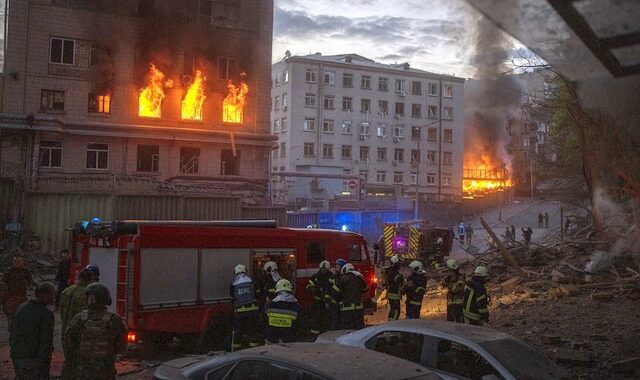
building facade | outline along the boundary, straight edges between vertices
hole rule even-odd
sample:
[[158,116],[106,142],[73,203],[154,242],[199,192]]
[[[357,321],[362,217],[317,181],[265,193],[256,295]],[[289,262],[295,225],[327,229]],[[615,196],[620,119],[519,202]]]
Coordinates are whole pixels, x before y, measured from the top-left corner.
[[411,68],[408,63],[394,65],[382,64],[355,54],[324,56],[317,53],[309,56],[289,56],[272,66],[272,99],[271,122],[272,132],[278,136],[278,146],[272,151],[273,200],[298,207],[306,206],[323,207],[329,200],[342,196],[359,198],[375,196],[383,196],[388,198],[415,197],[416,189],[420,200],[457,200],[462,194],[464,78],[437,74]]
[[270,74],[273,0],[140,0],[136,1],[6,0],[3,104],[0,122],[2,177],[20,182],[25,191],[54,192],[92,192],[99,191],[158,194],[187,191],[205,195],[241,197],[244,204],[263,204],[268,190],[268,158],[275,138],[270,133]]

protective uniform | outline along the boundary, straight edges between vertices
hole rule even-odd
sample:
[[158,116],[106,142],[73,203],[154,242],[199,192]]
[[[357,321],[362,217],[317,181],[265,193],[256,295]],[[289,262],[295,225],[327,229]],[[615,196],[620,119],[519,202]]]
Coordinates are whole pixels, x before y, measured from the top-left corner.
[[266,273],[266,278],[260,290],[260,294],[258,298],[264,303],[267,299],[274,299],[276,291],[275,288],[278,281],[282,278],[278,271],[278,268],[276,263],[272,261],[267,261],[263,268]]
[[115,366],[116,354],[125,350],[126,346],[126,336],[127,330],[121,318],[117,315],[106,310],[106,305],[111,305],[111,298],[108,290],[103,284],[93,283],[87,287],[85,292],[87,296],[95,296],[96,302],[89,305],[88,309],[77,314],[71,321],[65,336],[65,348],[74,361],[73,378],[78,380],[101,379],[116,379],[116,374]]
[[27,287],[35,285],[35,284],[28,269],[22,267],[18,267],[14,265],[9,268],[4,274],[3,279],[6,288],[3,303],[3,310],[7,318],[9,330],[11,330],[13,317],[18,307],[23,303],[27,301]]
[[266,332],[266,344],[284,343],[296,341],[300,330],[301,322],[301,308],[292,292],[292,285],[287,279],[281,279],[276,285],[276,296],[265,305],[265,311],[267,319]]
[[389,302],[390,310],[388,316],[389,321],[398,319],[400,314],[400,305],[402,286],[404,282],[404,278],[398,269],[399,257],[395,255],[390,258],[391,264],[385,271],[385,277],[387,293],[387,298]]
[[362,299],[363,293],[367,291],[368,287],[361,273],[355,270],[352,264],[348,263],[341,268],[341,275],[334,286],[334,290],[341,296],[340,313],[340,325],[342,329],[359,329],[364,327],[364,317]]
[[10,337],[10,354],[14,367],[16,379],[49,379],[50,362],[53,349],[54,316],[44,303],[38,300],[31,300],[20,305],[16,311],[14,318],[14,322]]
[[463,323],[464,321],[462,309],[465,284],[465,278],[459,271],[459,264],[453,259],[449,259],[447,262],[448,273],[444,280],[446,286],[448,290],[447,295],[447,321],[450,321]]
[[334,271],[336,272],[331,272],[331,277],[329,278],[330,290],[330,310],[331,326],[331,330],[337,330],[341,328],[340,319],[340,307],[341,297],[339,291],[336,291],[337,287],[337,282],[341,274],[341,270],[343,266],[347,264],[346,260],[340,258],[335,261]]
[[481,325],[489,320],[488,306],[489,302],[484,284],[488,275],[488,273],[485,267],[479,266],[474,273],[474,275],[466,284],[464,289],[463,304],[463,314],[466,322],[473,325]]
[[409,265],[412,269],[412,273],[406,281],[404,293],[406,296],[406,319],[419,319],[422,302],[426,289],[426,285],[427,279],[424,273],[422,263],[414,261]]
[[235,276],[230,288],[230,294],[234,302],[234,315],[231,348],[232,352],[242,348],[244,342],[250,347],[255,347],[259,345],[259,325],[260,321],[259,312],[259,308],[257,304],[255,286],[253,281],[246,273],[246,267],[240,263],[234,270]]
[[331,302],[332,298],[331,291],[332,284],[330,282],[332,275],[330,271],[330,263],[325,260],[320,263],[318,272],[312,276],[309,280],[306,288],[313,296],[314,301],[311,307],[311,333],[315,335],[328,331],[330,327],[331,320],[329,311],[331,306]]

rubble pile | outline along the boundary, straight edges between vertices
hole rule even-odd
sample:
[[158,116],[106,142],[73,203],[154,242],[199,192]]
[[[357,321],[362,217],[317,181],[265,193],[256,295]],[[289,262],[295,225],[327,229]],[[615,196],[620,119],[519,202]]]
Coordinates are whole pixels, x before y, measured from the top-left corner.
[[6,268],[10,267],[14,256],[19,255],[24,258],[25,264],[30,271],[35,281],[52,281],[55,279],[59,254],[50,250],[45,250],[40,242],[40,239],[36,236],[28,236],[18,240],[7,236],[0,240],[0,268]]

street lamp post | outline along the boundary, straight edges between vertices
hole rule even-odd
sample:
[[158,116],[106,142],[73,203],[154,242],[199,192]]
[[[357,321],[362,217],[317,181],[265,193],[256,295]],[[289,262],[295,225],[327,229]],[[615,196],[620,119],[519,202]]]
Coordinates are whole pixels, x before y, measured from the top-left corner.
[[[420,143],[422,136],[422,132],[418,141],[417,149],[416,172],[416,176],[414,208],[414,220],[418,220],[419,208],[419,180],[420,160],[421,162],[420,153]],[[422,126],[418,126],[418,128],[424,128],[437,123],[441,121],[440,119]],[[438,157],[439,161],[442,158]],[[443,138],[440,135],[439,138]],[[440,156],[440,151],[439,154]]]

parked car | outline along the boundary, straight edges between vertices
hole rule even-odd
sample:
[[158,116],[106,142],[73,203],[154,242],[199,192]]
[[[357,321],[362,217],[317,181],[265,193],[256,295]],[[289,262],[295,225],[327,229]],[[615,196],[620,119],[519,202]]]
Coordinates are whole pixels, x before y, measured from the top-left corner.
[[432,371],[414,363],[387,355],[355,347],[333,344],[292,343],[258,347],[230,353],[223,352],[212,355],[189,356],[164,363],[154,372],[154,379],[161,380],[274,380],[304,380],[343,379],[347,380],[362,379],[383,379],[438,380],[443,379]]
[[465,378],[486,380],[491,379],[516,379],[520,380],[557,379],[566,378],[565,372],[539,352],[520,340],[508,334],[488,328],[444,321],[418,319],[394,321],[354,331],[349,330],[333,331],[320,335],[315,342],[324,344],[333,342],[343,345],[365,348],[409,360],[435,371],[445,378]]

